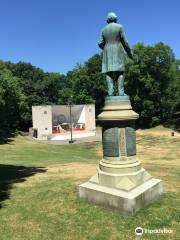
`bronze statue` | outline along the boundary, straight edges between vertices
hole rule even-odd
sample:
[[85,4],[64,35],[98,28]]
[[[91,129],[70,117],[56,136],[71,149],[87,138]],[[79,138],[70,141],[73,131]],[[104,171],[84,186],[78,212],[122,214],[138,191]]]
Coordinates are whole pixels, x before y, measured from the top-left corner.
[[107,17],[107,23],[108,23],[102,30],[100,39],[99,43],[99,47],[104,50],[103,51],[102,73],[106,73],[106,78],[108,89],[108,96],[112,96],[114,92],[114,83],[118,83],[118,92],[119,96],[123,96],[127,94],[124,93],[124,79],[125,63],[125,59],[126,53],[131,58],[132,58],[132,54],[127,40],[123,31],[123,26],[117,23],[117,17],[115,13],[111,12],[110,12]]

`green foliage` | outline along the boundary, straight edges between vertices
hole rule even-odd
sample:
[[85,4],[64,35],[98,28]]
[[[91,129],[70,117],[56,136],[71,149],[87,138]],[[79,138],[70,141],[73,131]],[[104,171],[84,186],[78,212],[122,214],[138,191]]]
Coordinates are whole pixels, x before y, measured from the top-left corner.
[[166,112],[168,112],[169,116],[166,123],[167,126],[170,126],[180,131],[180,60],[176,60],[173,64],[171,70],[172,81],[170,83],[167,89],[167,93],[168,97],[166,98],[164,102],[166,106],[170,106],[169,109],[165,109]]
[[21,122],[21,113],[23,116],[25,109],[26,111],[26,103],[25,105],[26,98],[21,89],[18,78],[13,76],[11,72],[7,70],[5,65],[1,60],[0,62],[0,130],[1,128],[0,133],[3,134],[1,133],[10,129],[17,128],[18,128]]
[[[133,50],[133,54],[134,60],[127,62],[126,73],[126,86],[127,92],[130,97],[135,110],[140,114],[139,126],[144,127],[151,127],[160,123],[167,121],[170,117],[170,112],[173,112],[171,102],[173,99],[174,103],[179,100],[171,97],[170,91],[171,85],[174,80],[177,84],[177,80],[175,79],[176,75],[173,68],[175,61],[174,55],[170,47],[161,42],[153,46],[146,46],[140,43],[135,46]],[[180,92],[176,91],[177,95],[180,94]]]
[[22,90],[26,97],[25,102],[26,106],[26,110],[21,116],[21,123],[20,128],[25,128],[27,129],[30,125],[31,127],[32,106],[34,105],[57,104],[59,99],[58,93],[61,88],[65,87],[66,83],[66,79],[65,75],[57,73],[45,73],[40,69],[33,66],[29,63],[20,62],[16,64],[15,64],[8,62],[6,63],[5,63],[7,68],[12,72],[13,76],[14,76],[18,77],[20,86],[21,86]]
[[104,98],[106,94],[106,85],[105,78],[101,73],[101,66],[102,58],[100,55],[96,54],[86,62],[83,64],[78,64],[73,70],[68,72],[67,75],[67,88],[65,88],[65,92],[63,92],[63,88],[61,91],[60,89],[59,95],[60,103],[65,102],[63,103],[67,102],[69,97],[73,95],[73,102],[77,104],[81,104],[96,103],[96,109],[97,113],[101,110],[104,100]]
[[[107,94],[107,89],[105,77],[101,72],[102,56],[97,53],[83,64],[79,64],[65,75],[58,73],[45,73],[40,69],[33,66],[29,63],[20,62],[16,64],[10,62],[0,63],[0,107],[2,111],[0,119],[0,126],[23,129],[28,129],[31,125],[31,109],[33,105],[58,104],[67,104],[70,98],[72,98],[72,103],[77,104],[81,104],[96,103],[96,115],[100,112],[104,103],[104,98]],[[138,123],[139,127],[151,127],[161,123],[167,123],[176,129],[180,129],[180,60],[176,60],[170,47],[161,42],[151,46],[146,46],[141,43],[136,44],[133,49],[133,60],[127,60],[126,65],[125,91],[131,97],[131,101],[134,109],[141,115]]]

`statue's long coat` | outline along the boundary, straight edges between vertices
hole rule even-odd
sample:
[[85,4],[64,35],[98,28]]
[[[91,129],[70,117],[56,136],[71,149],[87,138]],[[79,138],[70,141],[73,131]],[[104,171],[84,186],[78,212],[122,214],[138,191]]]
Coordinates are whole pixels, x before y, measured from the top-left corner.
[[103,49],[103,53],[102,72],[105,73],[115,71],[119,71],[123,72],[125,69],[125,50],[128,55],[129,55],[130,51],[131,51],[123,31],[123,29],[122,25],[112,22],[114,23],[110,23],[102,30],[100,39],[99,43],[99,47]]

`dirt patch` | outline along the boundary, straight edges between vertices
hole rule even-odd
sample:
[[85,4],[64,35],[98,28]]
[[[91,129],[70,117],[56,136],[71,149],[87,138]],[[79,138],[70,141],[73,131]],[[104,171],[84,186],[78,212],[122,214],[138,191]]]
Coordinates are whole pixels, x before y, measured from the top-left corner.
[[153,177],[164,177],[169,176],[169,174],[162,172],[156,171],[158,172],[153,171]]
[[179,192],[178,187],[176,185],[172,184],[172,182],[165,181],[167,182],[163,181],[163,187],[166,192],[177,192],[175,193]]
[[160,165],[165,166],[163,165],[170,166],[180,166],[179,160],[173,160],[167,161],[169,160],[165,160],[161,159],[163,160],[159,160],[153,159],[155,160],[151,161],[148,159],[142,158],[139,160],[143,163],[142,164],[144,163],[147,164],[145,163],[154,165],[158,164],[156,165]]
[[[172,138],[180,138],[180,133],[171,129],[163,127],[163,126],[160,125],[154,128],[148,129],[141,129],[137,130],[137,134],[140,135],[148,135],[157,137],[164,136]],[[171,133],[174,132],[174,136],[171,136]]]
[[137,149],[137,156],[139,153],[143,153],[146,154],[147,150],[149,153],[149,150],[154,157],[154,154],[163,154],[163,155],[167,154],[165,155],[170,154],[168,153],[172,150],[170,149],[166,147],[167,148],[157,146],[143,145],[141,145],[137,144],[136,147],[137,147],[136,151]]
[[103,155],[102,146],[98,146],[96,150],[97,155],[100,157],[104,156]]
[[137,145],[137,158],[143,163],[155,164],[166,165],[180,166],[180,162],[178,156],[178,152],[173,151],[171,146],[163,147],[162,148],[157,146],[157,147],[152,146],[146,147],[148,146]]
[[96,164],[91,164],[75,163],[71,163],[69,164],[64,164],[56,166],[52,166],[48,167],[48,172],[50,173],[59,172],[61,177],[70,177],[76,179],[84,178],[89,177],[96,173]]
[[97,165],[96,164],[92,164],[74,163],[71,163],[67,164],[53,165],[46,168],[46,172],[42,173],[39,173],[31,177],[26,178],[26,181],[21,183],[18,183],[18,186],[22,186],[22,187],[26,186],[30,187],[31,186],[36,182],[44,181],[48,179],[49,178],[73,178],[75,182],[76,182],[82,179],[87,179],[91,177],[96,173],[96,169]]

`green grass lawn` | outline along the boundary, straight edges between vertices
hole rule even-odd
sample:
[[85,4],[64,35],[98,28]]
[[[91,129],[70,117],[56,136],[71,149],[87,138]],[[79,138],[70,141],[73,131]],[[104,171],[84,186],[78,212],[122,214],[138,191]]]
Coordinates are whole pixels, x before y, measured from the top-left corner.
[[[78,184],[88,180],[96,170],[96,166],[101,157],[101,146],[98,142],[67,145],[49,145],[29,140],[25,137],[19,136],[13,139],[8,144],[0,145],[0,240],[46,240],[66,239],[81,240],[85,239],[90,240],[115,240],[119,239],[123,240],[146,239],[180,239],[178,227],[178,223],[180,219],[180,201],[179,184],[180,180],[179,173],[180,169],[178,155],[180,147],[180,141],[176,138],[146,136],[138,136],[138,155],[144,166],[153,176],[161,178],[164,184],[164,193],[159,200],[137,213],[136,217],[127,217],[113,211],[90,204],[78,198]],[[138,226],[149,229],[168,228],[173,229],[174,234],[145,234],[141,237],[136,237],[133,230]]]

